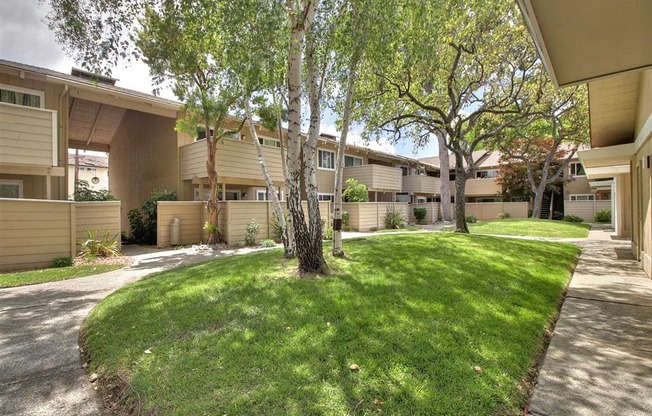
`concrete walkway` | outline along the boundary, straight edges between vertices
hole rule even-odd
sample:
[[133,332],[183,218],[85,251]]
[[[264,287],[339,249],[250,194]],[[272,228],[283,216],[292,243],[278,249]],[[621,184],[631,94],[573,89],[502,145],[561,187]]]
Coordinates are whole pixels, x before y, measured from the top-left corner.
[[70,415],[81,416],[102,414],[103,406],[81,366],[78,342],[81,323],[96,304],[118,288],[154,272],[186,264],[190,264],[226,256],[246,253],[261,249],[246,249],[219,251],[199,251],[191,249],[165,251],[134,246],[125,246],[124,254],[133,256],[134,263],[127,268],[98,275],[56,282],[0,290],[0,415]]
[[541,370],[530,404],[530,414],[538,416],[609,415],[630,416],[652,414],[652,281],[644,273],[631,254],[629,241],[617,240],[612,230],[594,228],[586,241],[580,243],[583,249]]

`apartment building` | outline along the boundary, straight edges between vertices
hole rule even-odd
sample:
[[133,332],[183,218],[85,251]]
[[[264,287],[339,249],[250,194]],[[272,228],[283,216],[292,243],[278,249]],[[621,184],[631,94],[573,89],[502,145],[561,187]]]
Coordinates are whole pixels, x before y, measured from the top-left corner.
[[634,0],[623,2],[604,0],[574,0],[570,1],[518,0],[519,7],[542,60],[554,84],[562,88],[579,84],[588,84],[589,98],[591,149],[578,152],[587,177],[591,181],[603,180],[611,181],[614,224],[619,236],[632,239],[632,252],[648,275],[652,274],[652,20],[652,3],[648,0]]
[[76,153],[69,153],[68,158],[68,199],[73,199],[75,190],[75,179],[86,184],[90,190],[94,191],[109,190],[108,156],[80,154],[78,150]]

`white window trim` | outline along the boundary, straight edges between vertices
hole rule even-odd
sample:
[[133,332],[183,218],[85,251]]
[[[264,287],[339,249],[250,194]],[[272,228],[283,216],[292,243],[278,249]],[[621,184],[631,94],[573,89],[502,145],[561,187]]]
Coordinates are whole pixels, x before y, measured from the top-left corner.
[[[497,178],[499,174],[499,170],[497,169],[482,169],[476,171],[476,179],[495,179]],[[487,175],[489,175],[489,172],[495,172],[495,176],[491,177],[492,176],[482,177],[478,177],[478,174],[482,172],[487,172]]]
[[[258,137],[260,145],[262,146],[279,149],[281,147],[279,139],[263,136],[258,135]],[[273,146],[264,143],[265,141],[266,140],[275,142],[275,145]]]
[[[570,162],[569,165],[569,176],[574,177],[586,177],[586,171],[584,175],[573,174],[572,171],[572,167],[573,165],[577,165],[581,166],[583,170],[585,170],[581,162]],[[575,169],[576,171],[578,170],[576,169]]]
[[[360,161],[360,166],[364,165],[364,160],[362,157],[346,154],[345,153],[345,158],[348,157],[355,159],[361,160]],[[348,166],[350,167],[354,167],[359,165],[352,165],[354,166]],[[346,168],[346,163],[345,166]]]
[[5,179],[0,179],[0,185],[13,185],[18,186],[18,199],[22,199],[23,197],[23,180]]
[[[256,201],[260,201],[260,202],[269,200],[268,199],[267,194],[267,189],[261,188],[257,189],[256,190]],[[258,197],[262,194],[264,197],[262,200]]]
[[[318,148],[317,157],[317,166],[319,170],[335,171],[335,167],[336,161],[335,156],[335,152],[329,150],[319,149]],[[333,168],[320,167],[320,163],[321,161],[320,152],[326,152],[332,154]]]
[[[235,193],[237,196],[237,201],[241,201],[242,199],[242,194],[240,190],[232,190],[226,189],[225,194],[226,197],[226,193]],[[218,191],[218,197],[222,196],[221,192]],[[226,200],[222,202],[231,201],[233,200]]]
[[[596,200],[594,194],[570,194],[569,196],[569,200],[575,202],[592,202]],[[577,200],[577,198],[578,196],[582,196],[581,197],[585,196],[588,198],[585,200]]]
[[416,199],[416,203],[419,204],[423,204],[427,203],[427,198],[425,197],[417,197]]
[[[15,86],[6,84],[0,83],[0,89],[3,89],[21,93],[25,93],[34,95],[38,95],[40,98],[40,108],[44,109],[44,92],[42,91],[25,88]],[[21,105],[6,103],[2,104],[16,105],[22,107],[24,107]]]
[[[334,202],[334,193],[318,193],[318,201],[321,202]],[[325,196],[330,196],[331,199],[327,200],[325,200],[319,198]]]

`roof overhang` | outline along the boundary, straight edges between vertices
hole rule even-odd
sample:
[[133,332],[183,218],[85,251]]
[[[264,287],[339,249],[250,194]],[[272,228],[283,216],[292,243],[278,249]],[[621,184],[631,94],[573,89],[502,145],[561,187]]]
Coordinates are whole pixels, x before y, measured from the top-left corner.
[[590,188],[596,190],[609,190],[613,186],[614,182],[613,180],[601,180],[599,181],[595,180],[597,181],[590,181],[589,184]]
[[527,27],[535,43],[546,68],[555,86],[569,86],[633,71],[652,68],[652,0],[517,0]]
[[578,156],[585,170],[588,179],[596,179],[612,177],[630,172],[630,161],[634,153],[634,143],[625,144],[587,150],[578,151]]

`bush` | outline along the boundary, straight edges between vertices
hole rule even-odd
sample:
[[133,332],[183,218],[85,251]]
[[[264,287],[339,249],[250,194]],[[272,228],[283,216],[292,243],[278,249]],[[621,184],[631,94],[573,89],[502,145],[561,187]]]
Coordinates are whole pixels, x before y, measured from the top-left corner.
[[203,227],[204,230],[215,235],[217,239],[217,241],[222,241],[222,236],[219,229],[220,228],[215,225],[210,223],[211,222],[206,221]]
[[506,219],[510,218],[510,214],[506,212],[502,212],[498,214],[498,218],[501,219]]
[[386,213],[384,218],[384,222],[385,228],[390,229],[395,229],[404,228],[407,221],[405,215],[401,210],[397,209],[395,205],[391,205],[387,207]]
[[346,188],[343,192],[343,197],[346,201],[351,202],[369,202],[369,197],[367,187],[363,184],[359,183],[356,179],[351,178],[346,181]]
[[611,211],[609,210],[602,210],[594,213],[594,222],[599,223],[611,223]]
[[244,245],[251,246],[256,244],[256,238],[260,230],[260,226],[252,217],[252,221],[247,225],[244,238]]
[[261,242],[262,247],[273,247],[277,244],[276,243],[274,240],[270,239],[266,239]]
[[157,201],[173,201],[177,200],[176,193],[174,190],[156,190],[151,193],[150,198],[145,201],[142,205],[141,212],[137,209],[129,210],[128,217],[131,229],[130,242],[138,244],[156,244],[157,236]]
[[528,218],[532,218],[533,211],[532,209],[528,209],[528,213],[527,216]]
[[562,212],[558,211],[554,211],[551,218],[553,219],[551,220],[557,220],[559,221],[563,219],[564,215]]
[[477,223],[477,217],[474,215],[469,215],[465,217],[467,223]]
[[97,191],[90,189],[89,181],[81,180],[77,180],[77,190],[74,194],[74,201],[111,201],[116,199],[107,189],[104,189]]
[[[270,221],[270,231],[272,239],[277,243],[281,243],[283,240],[283,231],[277,217],[275,213]],[[288,216],[284,213],[284,217],[287,225],[288,221]]]
[[577,216],[571,215],[565,215],[562,220],[568,222],[580,223],[585,221],[583,219]]
[[245,246],[246,245],[244,241],[237,241],[233,243],[232,246],[236,248],[241,248]]
[[53,268],[70,267],[74,265],[72,257],[68,256],[64,257],[60,257],[54,258],[51,262],[51,267]]
[[414,209],[413,207],[413,212],[418,224],[425,224],[425,218],[427,214],[427,209],[424,207],[415,207]]
[[85,259],[93,259],[99,257],[116,257],[120,255],[117,238],[117,234],[111,238],[109,230],[98,236],[99,231],[95,230],[87,230],[87,236],[86,240],[79,240],[78,243],[82,247],[79,256]]
[[333,234],[334,232],[332,227],[327,227],[329,228],[326,228],[323,235],[323,239],[326,240],[332,240],[333,238]]
[[349,224],[350,216],[349,212],[345,211],[342,211],[342,224],[343,228],[348,229]]

